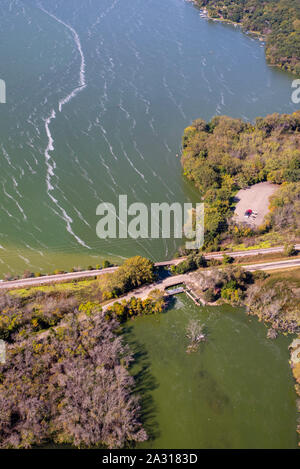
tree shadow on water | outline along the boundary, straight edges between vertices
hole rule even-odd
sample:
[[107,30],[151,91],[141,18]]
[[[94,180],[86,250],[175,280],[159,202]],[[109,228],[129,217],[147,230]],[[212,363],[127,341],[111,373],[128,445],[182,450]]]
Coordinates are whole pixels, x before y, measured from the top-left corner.
[[134,337],[133,327],[126,325],[123,329],[123,335],[133,354],[134,362],[130,371],[135,380],[135,393],[139,396],[141,409],[140,414],[142,424],[148,435],[148,441],[154,440],[160,436],[159,426],[157,419],[158,410],[151,393],[154,390],[158,388],[159,384],[155,377],[150,373],[151,365],[148,353],[145,346],[137,340],[135,336]]
[[176,303],[176,299],[175,296],[168,296],[166,300],[166,306],[164,310],[164,313],[166,313],[175,308]]
[[226,408],[232,405],[231,401],[228,395],[224,391],[220,385],[214,377],[207,371],[201,368],[198,373],[199,377],[201,378],[198,386],[199,392],[213,414],[221,414],[225,412]]

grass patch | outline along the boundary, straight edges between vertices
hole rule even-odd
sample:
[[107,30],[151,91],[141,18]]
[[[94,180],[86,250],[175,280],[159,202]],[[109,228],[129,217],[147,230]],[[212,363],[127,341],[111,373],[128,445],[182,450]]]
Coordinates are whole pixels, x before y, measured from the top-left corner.
[[289,267],[283,270],[279,269],[274,271],[270,271],[270,276],[272,279],[279,280],[283,279],[285,280],[289,280],[292,284],[296,284],[298,288],[299,286],[300,288],[300,267],[294,268]]
[[93,279],[87,279],[89,280],[75,281],[67,283],[60,283],[48,285],[42,285],[34,287],[19,289],[14,289],[9,291],[10,295],[19,297],[25,300],[31,297],[34,297],[38,292],[42,292],[46,294],[51,294],[60,293],[73,294],[80,299],[83,297],[88,296],[89,291],[91,287],[95,286],[95,282],[98,282]]

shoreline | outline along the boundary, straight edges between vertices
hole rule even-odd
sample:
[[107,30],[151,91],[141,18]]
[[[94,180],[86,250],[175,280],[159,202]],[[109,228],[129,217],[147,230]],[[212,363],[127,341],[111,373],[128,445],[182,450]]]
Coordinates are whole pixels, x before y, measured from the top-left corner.
[[242,16],[238,22],[227,18],[224,18],[218,10],[217,13],[221,16],[211,16],[207,7],[202,4],[204,3],[197,0],[185,0],[189,3],[192,3],[200,12],[200,16],[203,18],[211,21],[225,23],[233,25],[235,28],[239,27],[242,32],[254,39],[258,39],[260,43],[264,45],[265,53],[265,58],[268,66],[275,67],[285,72],[290,73],[295,76],[299,71],[299,59],[295,53],[280,56],[276,58],[269,54],[273,46],[273,42],[267,46],[267,38],[273,35],[271,30],[265,33],[256,30],[246,29],[245,24],[245,18]]
[[[289,347],[290,353],[290,358],[289,362],[293,377],[295,381],[295,390],[298,397],[296,400],[297,411],[299,415],[297,420],[297,424],[296,431],[300,436],[300,336],[299,336],[293,340]],[[297,445],[300,446],[300,441]]]
[[254,31],[250,30],[243,29],[243,24],[242,22],[238,23],[233,21],[232,20],[221,17],[214,17],[210,16],[207,9],[205,8],[200,8],[197,2],[197,0],[185,0],[192,4],[199,9],[201,18],[209,20],[215,22],[221,22],[221,23],[233,25],[235,28],[239,28],[244,34],[251,36],[255,39],[259,40],[261,43],[265,45],[265,42],[266,38],[263,34],[258,31],[252,30]]

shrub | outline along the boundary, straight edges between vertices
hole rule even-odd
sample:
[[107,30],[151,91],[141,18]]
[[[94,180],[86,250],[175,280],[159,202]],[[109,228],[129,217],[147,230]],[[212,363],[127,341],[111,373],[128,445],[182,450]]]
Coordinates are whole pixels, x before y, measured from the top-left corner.
[[284,256],[290,257],[296,255],[296,253],[295,246],[292,244],[285,244],[284,249]]
[[204,293],[204,299],[205,301],[210,303],[216,301],[217,298],[213,288],[208,288]]
[[234,259],[231,257],[225,254],[223,257],[222,262],[223,265],[227,265],[233,263]]
[[166,305],[163,293],[160,290],[156,289],[150,293],[148,298],[143,300],[139,298],[133,297],[128,301],[116,302],[111,306],[107,310],[107,317],[112,317],[117,319],[122,322],[128,319],[136,316],[156,314],[161,313],[164,309]]

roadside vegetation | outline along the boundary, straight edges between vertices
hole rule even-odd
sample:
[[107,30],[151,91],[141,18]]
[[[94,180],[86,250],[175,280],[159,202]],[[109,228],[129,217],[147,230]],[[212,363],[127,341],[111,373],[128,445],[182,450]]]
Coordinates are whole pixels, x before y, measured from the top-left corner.
[[206,267],[208,266],[208,262],[202,254],[197,252],[193,252],[188,254],[186,259],[181,262],[177,265],[175,265],[171,266],[171,273],[174,275],[180,275],[197,269],[202,267]]
[[148,296],[145,300],[133,296],[127,301],[116,302],[111,306],[107,308],[106,315],[109,318],[114,318],[121,322],[125,322],[129,319],[139,316],[149,315],[162,313],[166,307],[166,303],[163,292],[155,288]]
[[266,58],[271,65],[275,65],[284,70],[299,74],[300,72],[300,5],[298,0],[195,0],[195,3],[202,8],[206,8],[210,18],[225,20],[240,24],[245,31],[257,33],[265,39],[266,43]]

